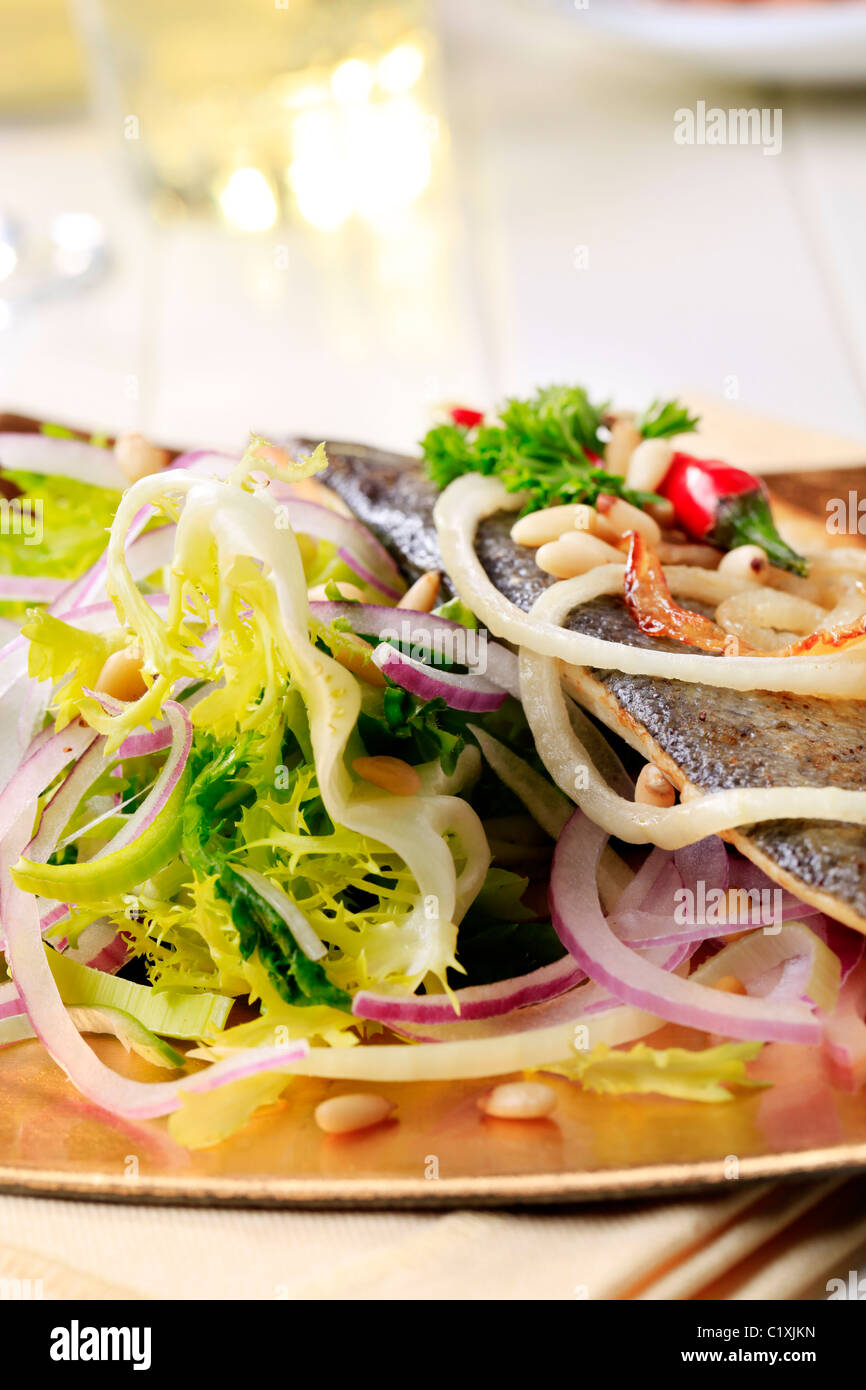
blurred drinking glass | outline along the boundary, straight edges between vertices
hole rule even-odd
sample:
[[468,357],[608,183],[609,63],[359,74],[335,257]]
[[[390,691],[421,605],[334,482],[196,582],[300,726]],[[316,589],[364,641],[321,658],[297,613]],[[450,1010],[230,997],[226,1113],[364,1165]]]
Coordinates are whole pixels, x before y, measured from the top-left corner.
[[438,125],[432,112],[434,48],[424,0],[146,0],[76,0],[75,10],[91,56],[98,98],[127,148],[139,182],[160,211],[217,212],[228,224],[247,231],[265,230],[288,217],[300,217],[319,228],[332,228],[354,216],[374,221],[412,203],[430,182]]

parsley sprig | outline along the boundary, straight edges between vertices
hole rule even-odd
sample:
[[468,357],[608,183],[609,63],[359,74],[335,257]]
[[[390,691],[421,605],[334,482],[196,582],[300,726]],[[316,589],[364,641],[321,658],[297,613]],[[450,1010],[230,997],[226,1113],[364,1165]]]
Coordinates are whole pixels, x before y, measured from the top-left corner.
[[[538,390],[530,399],[510,398],[499,413],[499,423],[481,423],[470,427],[452,422],[432,427],[421,442],[429,478],[441,489],[466,472],[478,472],[499,477],[509,492],[526,492],[525,513],[558,503],[595,502],[602,492],[620,496],[640,507],[656,499],[655,494],[628,488],[622,476],[608,472],[603,463],[609,402],[594,404],[581,386],[556,385]],[[657,437],[693,430],[697,422],[677,401],[654,402],[637,424],[645,438]]]
[[676,399],[665,402],[654,400],[637,422],[637,427],[644,438],[662,438],[695,431],[699,422],[699,417],[690,415],[687,409]]

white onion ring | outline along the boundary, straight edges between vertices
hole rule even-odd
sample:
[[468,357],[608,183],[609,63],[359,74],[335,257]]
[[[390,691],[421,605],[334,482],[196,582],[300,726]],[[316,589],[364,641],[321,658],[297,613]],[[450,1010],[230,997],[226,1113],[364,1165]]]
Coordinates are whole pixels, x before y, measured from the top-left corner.
[[[846,821],[857,824],[866,824],[866,791],[823,787],[734,788],[708,793],[671,808],[659,808],[627,801],[607,787],[572,728],[556,662],[525,649],[520,654],[520,673],[524,712],[535,739],[537,750],[553,780],[592,820],[611,834],[630,843],[653,843],[666,849],[677,849],[711,835],[760,821],[793,818]],[[546,589],[531,610],[531,616],[539,615],[539,628],[564,617],[572,606],[569,586],[574,580]]]
[[[861,697],[864,683],[863,651],[824,655],[808,658],[720,657],[643,648],[577,633],[543,620],[547,615],[535,604],[532,618],[507,599],[488,578],[475,551],[474,542],[479,521],[501,511],[515,511],[521,504],[521,496],[508,493],[497,479],[470,472],[453,481],[438,499],[433,514],[444,565],[461,599],[496,636],[535,653],[574,664],[742,690],[760,689],[826,697]],[[623,566],[603,565],[577,579],[567,580],[556,586],[567,592],[571,609],[604,594],[622,594]],[[700,584],[708,589],[723,576],[702,570]]]

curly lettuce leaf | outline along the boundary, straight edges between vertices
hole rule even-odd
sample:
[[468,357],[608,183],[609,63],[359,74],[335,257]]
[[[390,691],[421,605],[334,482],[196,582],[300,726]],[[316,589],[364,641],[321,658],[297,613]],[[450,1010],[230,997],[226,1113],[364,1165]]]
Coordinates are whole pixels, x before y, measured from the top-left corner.
[[22,626],[22,635],[29,639],[28,670],[30,676],[40,681],[62,682],[54,695],[54,707],[58,714],[57,727],[62,728],[77,716],[84,703],[96,704],[85,697],[84,688],[94,686],[107,658],[124,645],[124,639],[119,630],[103,634],[82,630],[43,610],[31,614]]
[[282,918],[227,861],[233,847],[225,834],[227,820],[256,794],[253,785],[243,785],[243,773],[248,765],[250,740],[246,739],[219,751],[209,739],[197,753],[203,764],[192,784],[182,815],[182,837],[185,854],[198,876],[213,878],[215,898],[224,903],[237,934],[238,949],[244,962],[256,954],[277,993],[288,1005],[324,1004],[348,1010],[351,1002],[348,993],[332,984],[321,964],[305,957]]
[[732,1042],[705,1049],[691,1050],[680,1048],[656,1049],[641,1041],[628,1050],[614,1050],[605,1044],[599,1044],[591,1051],[559,1066],[545,1069],[578,1081],[586,1089],[600,1094],[617,1095],[641,1093],[655,1093],[679,1099],[706,1102],[727,1102],[734,1098],[729,1086],[757,1088],[765,1084],[747,1076],[746,1065],[757,1057],[764,1045],[760,1042]]

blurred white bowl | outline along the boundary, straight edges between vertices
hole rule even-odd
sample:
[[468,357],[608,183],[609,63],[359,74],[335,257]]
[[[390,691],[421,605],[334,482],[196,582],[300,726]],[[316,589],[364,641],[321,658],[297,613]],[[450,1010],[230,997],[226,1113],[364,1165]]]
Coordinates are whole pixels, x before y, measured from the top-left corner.
[[736,77],[782,83],[857,84],[866,80],[866,4],[858,0],[818,0],[800,4],[688,3],[684,0],[590,0],[584,9],[581,0],[557,0],[561,7],[571,12],[575,21],[640,47]]

